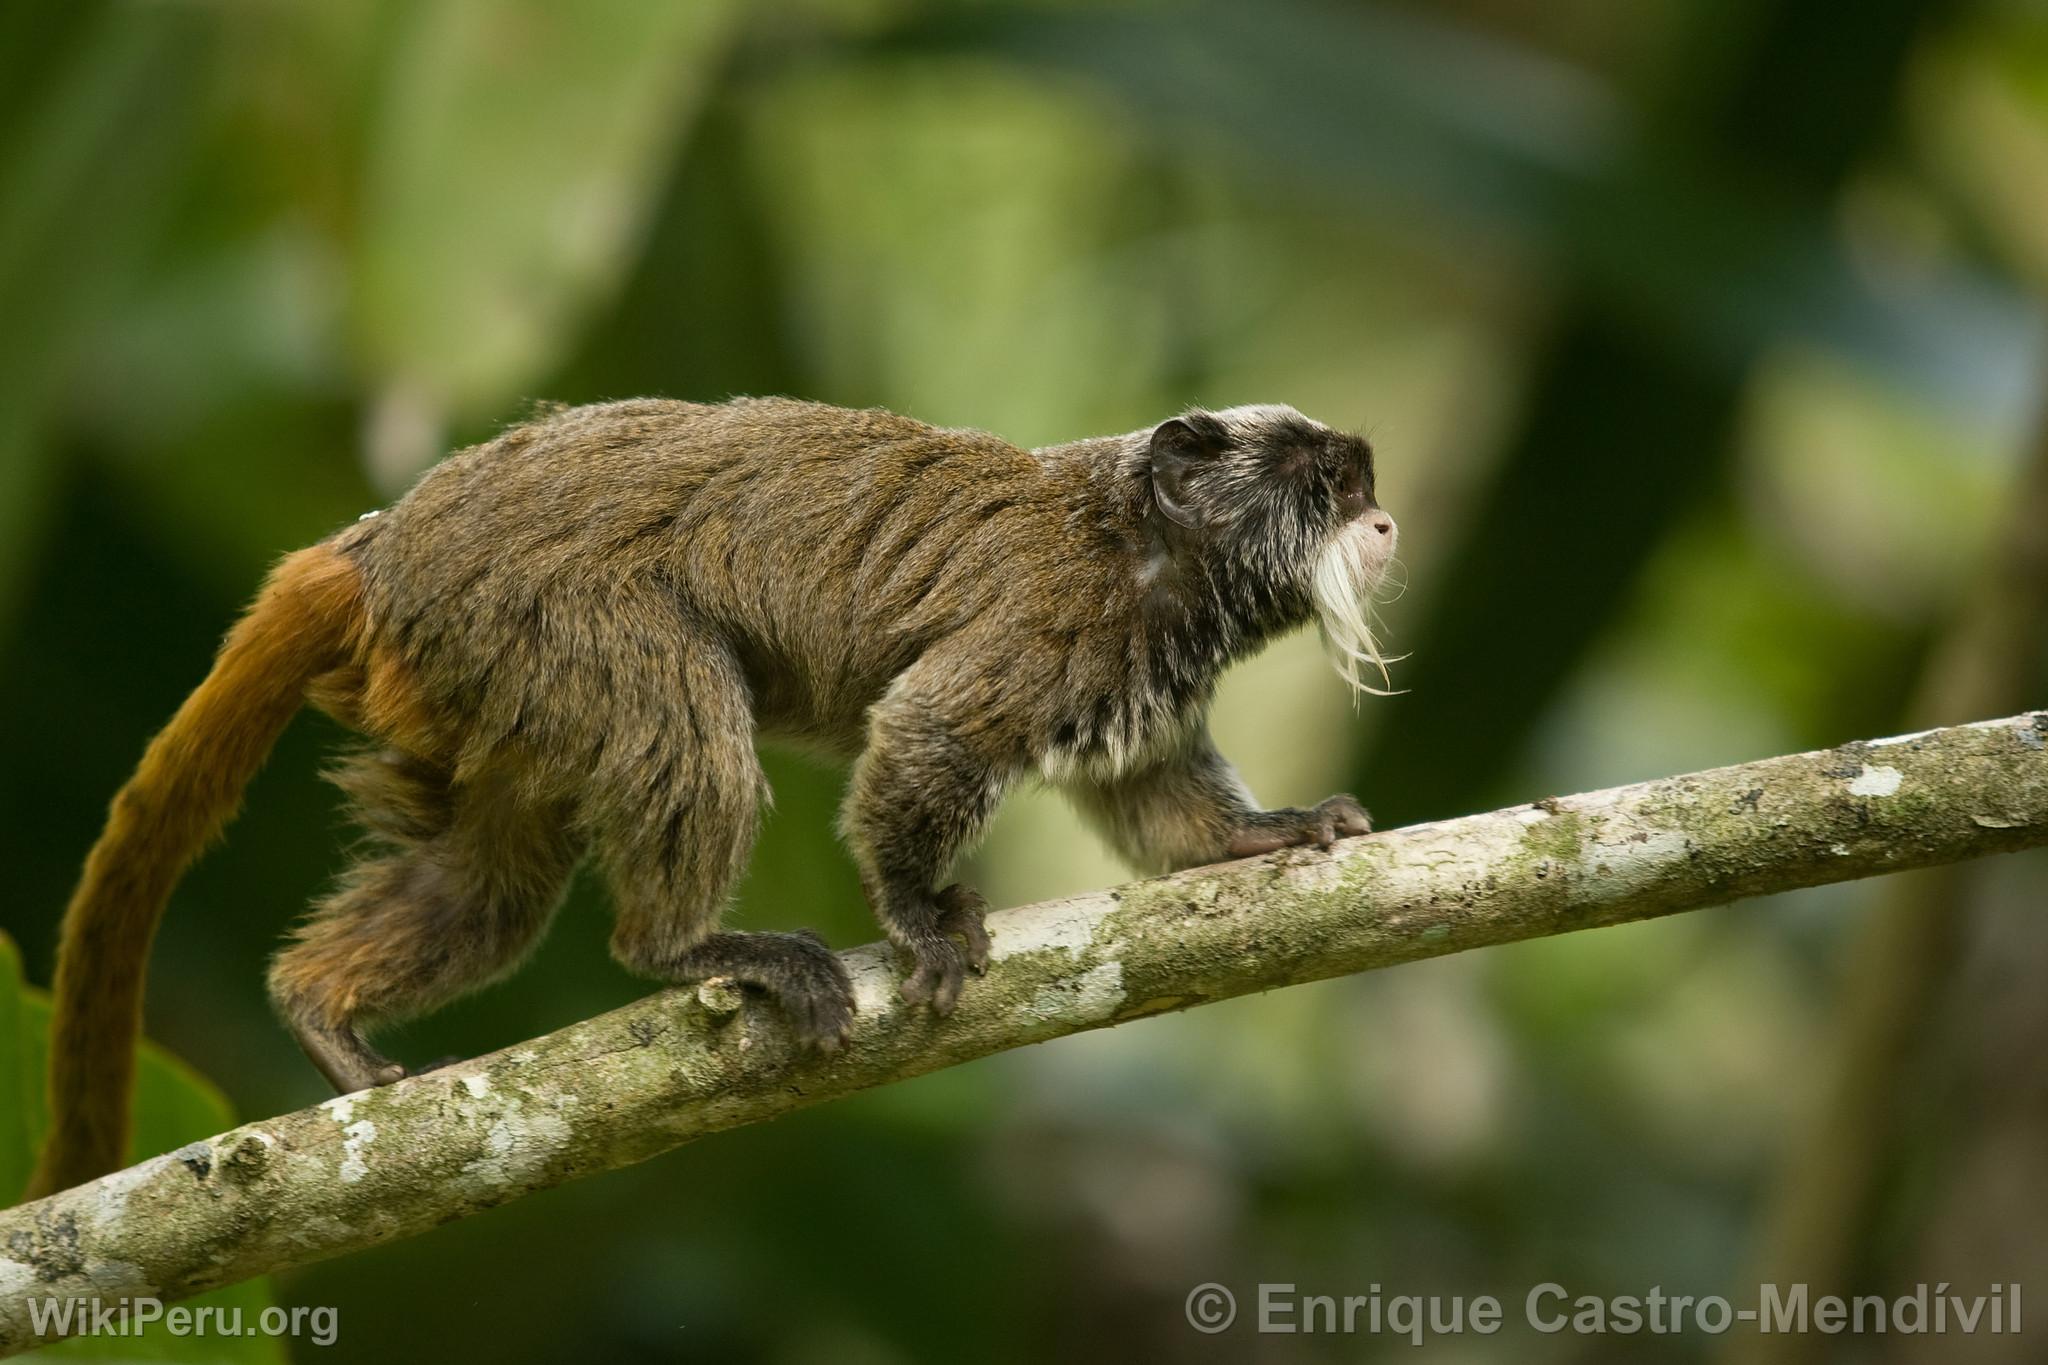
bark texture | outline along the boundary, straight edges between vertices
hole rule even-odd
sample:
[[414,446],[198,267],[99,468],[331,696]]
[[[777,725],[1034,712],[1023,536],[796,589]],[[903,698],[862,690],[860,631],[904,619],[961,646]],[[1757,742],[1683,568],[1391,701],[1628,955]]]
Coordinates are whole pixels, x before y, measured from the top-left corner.
[[701,1136],[1015,1047],[1234,996],[1505,942],[1638,920],[1784,891],[2048,844],[2048,711],[2019,716],[1702,772],[1346,840],[1328,854],[1301,849],[992,914],[994,963],[945,1021],[898,1002],[899,965],[880,944],[846,952],[860,1008],[851,1045],[832,1057],[797,1054],[771,1008],[727,987],[670,991],[474,1061],[245,1126],[0,1215],[0,1355],[35,1346],[28,1305],[37,1298],[176,1298],[406,1236],[568,1180],[639,1161]]

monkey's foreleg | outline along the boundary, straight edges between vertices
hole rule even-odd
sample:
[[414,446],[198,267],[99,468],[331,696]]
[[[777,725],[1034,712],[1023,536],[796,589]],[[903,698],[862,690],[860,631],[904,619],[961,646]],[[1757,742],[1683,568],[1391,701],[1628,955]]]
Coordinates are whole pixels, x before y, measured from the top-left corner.
[[962,847],[982,830],[1004,786],[1004,771],[947,721],[944,712],[910,687],[899,687],[871,712],[869,743],[856,765],[840,823],[871,907],[889,939],[912,959],[912,972],[899,989],[903,997],[945,1016],[955,1007],[968,972],[985,972],[991,947],[982,919],[987,905],[977,893],[959,884],[933,889]]
[[1326,848],[1337,839],[1371,832],[1370,816],[1348,795],[1332,796],[1312,807],[1261,809],[1231,765],[1221,756],[1204,730],[1196,732],[1182,749],[1166,759],[1107,780],[1080,780],[1068,785],[1078,808],[1137,869],[1156,872],[1271,852],[1285,847],[1312,844]]
[[1313,807],[1289,807],[1249,811],[1241,817],[1226,843],[1226,852],[1232,857],[1250,857],[1287,847],[1312,844],[1326,850],[1338,839],[1371,833],[1373,827],[1369,813],[1347,793],[1326,798]]

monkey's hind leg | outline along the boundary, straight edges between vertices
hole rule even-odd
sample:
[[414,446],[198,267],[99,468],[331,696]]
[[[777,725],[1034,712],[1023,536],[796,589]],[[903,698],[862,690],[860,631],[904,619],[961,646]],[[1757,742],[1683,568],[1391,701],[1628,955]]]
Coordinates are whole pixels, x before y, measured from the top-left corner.
[[537,940],[551,917],[579,853],[565,821],[485,784],[452,785],[445,773],[419,760],[391,751],[363,756],[339,768],[333,777],[353,799],[358,817],[383,848],[358,862],[335,892],[322,900],[275,959],[269,977],[272,1000],[305,1053],[341,1093],[401,1079],[409,1070],[377,1053],[362,1037],[363,1026],[419,1014],[508,973]]
[[639,975],[680,983],[724,977],[772,997],[802,1044],[835,1051],[849,1036],[853,1011],[851,981],[839,958],[815,933],[715,932],[731,891],[747,862],[768,788],[754,749],[750,700],[741,672],[721,645],[684,629],[666,637],[667,657],[646,654],[611,661],[611,703],[603,708],[602,741],[589,779],[587,818],[617,908],[612,954]]

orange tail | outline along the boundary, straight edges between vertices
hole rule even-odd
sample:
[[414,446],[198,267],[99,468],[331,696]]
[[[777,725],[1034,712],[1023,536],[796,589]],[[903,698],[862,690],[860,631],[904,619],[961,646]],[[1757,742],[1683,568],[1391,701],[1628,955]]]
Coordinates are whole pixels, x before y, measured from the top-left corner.
[[126,1148],[146,959],[164,908],[178,877],[235,814],[245,788],[300,705],[309,679],[344,662],[358,646],[364,622],[360,577],[352,564],[335,550],[317,545],[285,557],[225,640],[209,675],[147,748],[137,770],[113,800],[107,824],[90,853],[63,920],[56,974],[48,1078],[52,1124],[27,1196],[33,1198],[81,1183],[121,1166]]

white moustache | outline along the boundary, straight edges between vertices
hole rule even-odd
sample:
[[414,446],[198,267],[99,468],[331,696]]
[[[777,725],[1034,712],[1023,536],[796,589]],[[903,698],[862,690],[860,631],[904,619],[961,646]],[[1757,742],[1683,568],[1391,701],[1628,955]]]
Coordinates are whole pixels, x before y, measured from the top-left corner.
[[[1374,637],[1370,619],[1374,595],[1383,579],[1393,546],[1361,520],[1353,520],[1330,539],[1318,557],[1311,582],[1322,640],[1334,668],[1354,691],[1383,696],[1392,695],[1386,659]],[[1382,685],[1374,686],[1364,679],[1366,669],[1377,673]]]

